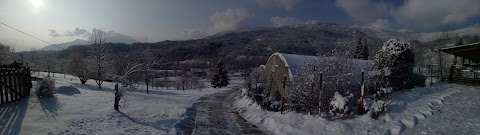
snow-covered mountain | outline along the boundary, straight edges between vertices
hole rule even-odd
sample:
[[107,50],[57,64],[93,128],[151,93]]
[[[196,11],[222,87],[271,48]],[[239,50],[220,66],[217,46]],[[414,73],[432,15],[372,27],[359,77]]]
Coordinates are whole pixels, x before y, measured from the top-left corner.
[[86,45],[90,43],[86,40],[80,39],[76,39],[72,41],[59,44],[54,44],[43,47],[41,50],[59,50],[68,48],[69,46],[78,45]]
[[[105,42],[115,43],[119,43],[132,44],[138,42],[138,41],[133,38],[129,36],[125,35],[115,32],[109,32],[108,35],[107,41]],[[86,45],[90,44],[87,40],[81,39],[76,39],[72,41],[59,44],[55,44],[46,46],[41,49],[42,50],[59,50],[68,48],[69,46],[78,45]]]

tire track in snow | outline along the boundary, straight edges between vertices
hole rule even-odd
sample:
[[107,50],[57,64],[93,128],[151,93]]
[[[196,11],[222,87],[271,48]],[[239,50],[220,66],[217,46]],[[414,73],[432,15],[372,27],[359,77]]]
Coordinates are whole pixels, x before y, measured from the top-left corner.
[[235,87],[230,90],[215,94],[211,96],[206,99],[197,107],[196,112],[195,125],[192,134],[203,134],[212,135],[219,134],[223,135],[230,134],[242,134],[261,135],[266,134],[259,130],[256,126],[249,123],[241,116],[239,115],[237,110],[234,108],[233,103],[234,99],[238,94],[238,89],[240,88]]

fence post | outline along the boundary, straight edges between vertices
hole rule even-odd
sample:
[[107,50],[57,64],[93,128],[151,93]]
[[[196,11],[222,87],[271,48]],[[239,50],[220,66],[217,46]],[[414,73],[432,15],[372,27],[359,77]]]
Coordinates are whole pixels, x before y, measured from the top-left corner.
[[430,65],[430,86],[432,86],[433,82],[433,68],[432,70],[433,65]]

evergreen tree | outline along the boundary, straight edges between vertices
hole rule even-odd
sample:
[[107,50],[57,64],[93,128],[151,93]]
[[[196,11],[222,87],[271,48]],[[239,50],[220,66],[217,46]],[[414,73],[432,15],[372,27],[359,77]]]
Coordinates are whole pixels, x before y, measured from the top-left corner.
[[364,41],[362,44],[362,38],[360,37],[357,44],[354,56],[355,60],[356,59],[368,60],[369,54],[368,46],[367,41],[366,37],[365,39],[364,37]]
[[213,88],[217,88],[218,87],[220,88],[228,85],[230,80],[227,74],[227,71],[225,70],[225,66],[223,62],[221,61],[220,61],[215,65],[214,74],[212,78],[211,84]]
[[355,59],[361,59],[363,54],[362,55],[363,49],[363,45],[361,39],[361,37],[360,37],[357,44],[354,56]]
[[367,40],[365,37],[364,47],[363,45],[362,54],[363,54],[362,59],[364,60],[368,60],[369,54],[369,52]]

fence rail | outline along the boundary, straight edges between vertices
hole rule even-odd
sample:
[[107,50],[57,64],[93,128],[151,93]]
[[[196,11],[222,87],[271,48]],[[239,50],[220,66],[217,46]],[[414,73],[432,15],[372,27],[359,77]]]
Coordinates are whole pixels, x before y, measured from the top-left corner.
[[21,99],[30,95],[30,90],[32,87],[30,72],[30,69],[25,67],[18,67],[0,66],[0,104],[3,104],[12,102],[17,101]]

